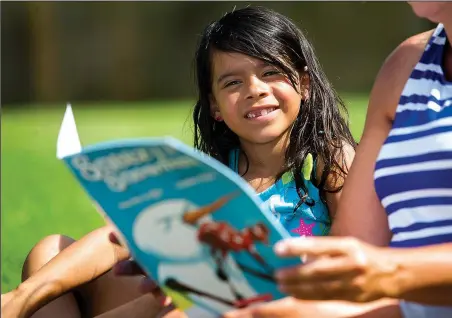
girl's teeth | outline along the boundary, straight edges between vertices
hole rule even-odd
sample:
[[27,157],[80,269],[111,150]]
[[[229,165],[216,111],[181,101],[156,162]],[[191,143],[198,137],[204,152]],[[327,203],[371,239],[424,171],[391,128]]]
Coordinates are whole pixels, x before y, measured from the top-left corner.
[[256,111],[255,111],[248,113],[247,118],[254,118],[267,115],[269,113],[275,110],[274,108],[269,108],[271,109],[264,109]]

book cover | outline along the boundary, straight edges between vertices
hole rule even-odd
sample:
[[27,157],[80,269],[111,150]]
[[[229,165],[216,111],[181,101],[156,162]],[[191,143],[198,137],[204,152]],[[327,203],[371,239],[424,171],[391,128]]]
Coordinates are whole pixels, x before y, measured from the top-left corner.
[[81,146],[71,107],[67,105],[57,142],[57,157],[64,162],[99,209],[115,226],[122,241],[129,249],[132,256],[148,274],[152,278],[156,280],[167,295],[171,296],[176,306],[185,311],[189,317],[216,317],[223,312],[285,297],[278,290],[273,277],[276,268],[298,264],[301,259],[281,259],[274,254],[272,247],[277,241],[291,236],[278,222],[249,185],[239,176],[223,164],[171,137],[147,138],[108,141],[85,147]]

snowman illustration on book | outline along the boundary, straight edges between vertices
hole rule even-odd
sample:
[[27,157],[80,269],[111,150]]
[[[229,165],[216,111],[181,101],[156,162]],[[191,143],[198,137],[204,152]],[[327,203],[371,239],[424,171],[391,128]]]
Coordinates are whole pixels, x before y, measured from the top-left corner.
[[[233,193],[221,197],[212,203],[199,207],[184,199],[169,199],[150,206],[144,210],[137,216],[133,228],[134,241],[142,251],[159,259],[156,270],[161,286],[170,297],[191,317],[208,317],[235,308],[240,308],[260,302],[272,300],[272,294],[259,294],[249,283],[243,273],[245,272],[261,279],[273,281],[273,270],[258,253],[255,248],[255,244],[268,244],[268,230],[263,223],[258,223],[240,230],[234,228],[225,222],[213,220],[210,215],[233,199],[237,194]],[[253,268],[237,263],[232,253],[248,253],[258,266]]]

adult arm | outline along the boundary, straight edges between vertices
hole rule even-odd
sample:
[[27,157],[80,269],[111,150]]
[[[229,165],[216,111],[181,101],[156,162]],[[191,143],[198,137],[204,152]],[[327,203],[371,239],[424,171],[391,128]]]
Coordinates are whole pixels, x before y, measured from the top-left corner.
[[283,270],[280,282],[282,288],[291,295],[304,299],[339,299],[357,301],[367,301],[384,297],[392,297],[429,304],[452,305],[452,271],[451,244],[445,244],[423,248],[397,249],[381,248],[388,245],[391,237],[386,214],[375,191],[373,174],[376,159],[392,125],[396,108],[403,88],[412,70],[419,59],[432,31],[413,37],[402,43],[386,61],[378,76],[372,91],[363,136],[345,184],[331,233],[332,236],[348,236],[348,238],[310,238],[303,242],[294,240],[285,247],[289,249],[300,243],[303,247],[287,255],[297,255],[310,254],[321,258],[298,269]]
[[368,243],[379,246],[387,246],[391,238],[387,217],[375,190],[374,181],[374,174],[375,164],[380,150],[390,131],[400,97],[404,87],[414,67],[418,61],[433,31],[429,31],[412,37],[401,43],[387,59],[378,74],[371,92],[364,130],[361,140],[357,148],[356,155],[344,186],[338,210],[332,226],[331,236],[352,236]]

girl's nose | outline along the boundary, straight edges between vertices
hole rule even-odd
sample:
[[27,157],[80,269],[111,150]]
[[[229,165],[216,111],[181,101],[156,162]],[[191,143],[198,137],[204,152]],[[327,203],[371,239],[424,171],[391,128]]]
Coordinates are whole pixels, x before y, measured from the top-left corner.
[[264,97],[268,95],[270,90],[269,86],[266,82],[259,79],[260,78],[252,77],[249,82],[247,95],[246,99],[251,99],[260,97]]

